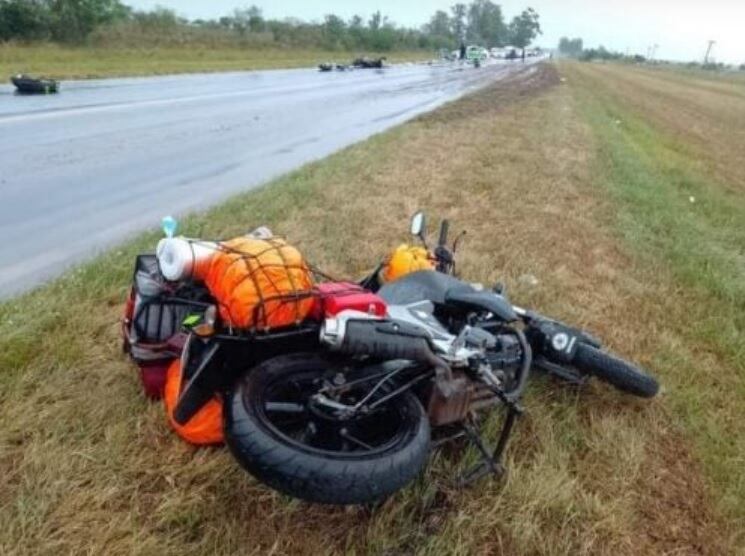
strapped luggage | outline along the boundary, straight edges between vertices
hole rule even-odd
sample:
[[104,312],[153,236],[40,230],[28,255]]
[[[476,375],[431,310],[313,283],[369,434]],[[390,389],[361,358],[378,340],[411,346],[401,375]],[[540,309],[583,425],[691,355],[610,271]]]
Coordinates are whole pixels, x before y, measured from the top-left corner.
[[309,316],[314,305],[314,279],[312,271],[298,250],[279,238],[260,238],[245,236],[221,242],[205,278],[205,283],[217,302],[221,318],[231,327],[265,331],[299,324]]

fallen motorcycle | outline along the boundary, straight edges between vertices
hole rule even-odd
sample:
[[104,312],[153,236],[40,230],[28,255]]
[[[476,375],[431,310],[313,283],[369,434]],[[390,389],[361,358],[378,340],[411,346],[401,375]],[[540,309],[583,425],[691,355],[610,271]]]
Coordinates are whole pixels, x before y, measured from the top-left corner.
[[[245,330],[223,323],[216,305],[187,320],[191,332],[183,353],[185,383],[173,416],[182,425],[216,394],[222,397],[225,441],[243,467],[267,485],[290,496],[325,504],[362,504],[380,501],[408,484],[421,473],[435,444],[464,437],[475,445],[482,460],[460,477],[463,483],[505,471],[502,462],[513,427],[523,411],[521,400],[531,368],[539,368],[568,381],[580,383],[593,376],[634,395],[650,398],[659,391],[656,380],[629,363],[601,350],[599,341],[583,331],[511,304],[500,287],[488,290],[455,277],[457,240],[448,247],[448,221],[443,222],[436,247],[428,249],[424,214],[418,213],[412,220],[412,233],[421,239],[430,267],[382,283],[384,262],[360,283],[318,283],[310,292],[294,294],[294,302],[311,296],[317,304],[304,320],[278,329]],[[480,432],[477,415],[497,407],[504,407],[504,419],[494,449],[488,448]]]

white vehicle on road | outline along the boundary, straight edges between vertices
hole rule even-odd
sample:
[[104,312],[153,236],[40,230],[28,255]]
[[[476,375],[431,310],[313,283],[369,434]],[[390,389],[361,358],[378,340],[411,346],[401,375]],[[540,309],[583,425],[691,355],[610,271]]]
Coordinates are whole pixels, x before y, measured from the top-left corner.
[[466,54],[466,59],[472,62],[478,60],[479,62],[483,62],[487,60],[489,56],[489,52],[484,48],[480,46],[476,46],[472,45],[467,47]]

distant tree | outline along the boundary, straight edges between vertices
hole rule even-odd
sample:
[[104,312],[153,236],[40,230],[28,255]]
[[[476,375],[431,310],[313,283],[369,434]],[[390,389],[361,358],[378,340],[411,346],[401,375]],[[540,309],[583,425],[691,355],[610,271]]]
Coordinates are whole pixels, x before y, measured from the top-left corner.
[[368,23],[368,29],[364,46],[377,51],[387,51],[392,49],[396,41],[396,35],[395,28],[381,12],[377,11],[371,17]]
[[466,26],[467,6],[462,3],[457,3],[451,7],[451,30],[452,34],[458,42],[465,40],[466,32]]
[[324,39],[324,46],[329,49],[333,50],[343,46],[346,36],[346,24],[343,19],[333,14],[330,14],[325,16],[324,22],[322,26],[322,32]]
[[740,71],[745,71],[745,63],[744,63],[740,65],[739,68]]
[[561,37],[559,44],[559,53],[563,56],[572,57],[576,58],[580,57],[584,48],[583,40],[580,38],[570,39],[566,37]]
[[368,23],[368,26],[371,31],[378,31],[381,27],[383,23],[383,17],[382,13],[378,10],[372,15]]
[[144,11],[133,13],[133,19],[144,29],[154,31],[161,31],[178,27],[182,22],[174,10],[159,6],[150,11]]
[[425,27],[425,31],[431,35],[435,36],[446,37],[451,35],[451,22],[450,18],[446,12],[439,10],[432,17],[429,22]]
[[363,18],[359,15],[355,15],[350,20],[347,26],[348,44],[348,48],[360,48],[365,44],[367,31]]
[[254,5],[247,8],[236,9],[231,20],[231,25],[239,34],[244,35],[249,32],[256,33],[266,31],[266,23],[263,17],[261,9]]
[[479,43],[488,47],[503,46],[506,42],[508,35],[501,8],[489,0],[473,0],[468,9],[468,18],[467,37],[470,42],[475,43]]
[[424,43],[437,48],[451,48],[455,46],[456,41],[452,33],[451,20],[446,11],[437,11],[431,18],[429,23],[423,27]]
[[510,43],[516,47],[521,49],[523,60],[525,59],[525,50],[542,32],[539,21],[539,16],[536,11],[531,8],[527,8],[520,15],[515,17],[510,24],[509,29]]
[[350,29],[357,28],[361,29],[364,28],[364,22],[363,18],[359,15],[354,15],[350,20],[348,26]]
[[265,31],[266,27],[266,23],[262,11],[259,7],[253,5],[248,8],[248,23],[250,31],[256,33]]
[[96,27],[129,17],[131,9],[124,5],[118,0],[47,0],[52,20],[52,34],[54,38],[63,42],[79,42],[84,40]]
[[49,37],[51,18],[45,2],[38,0],[0,0],[0,40],[4,41],[16,38],[27,40],[45,39]]
[[720,71],[726,69],[726,65],[724,63],[718,62],[720,63],[714,62],[709,62],[705,64],[702,64],[701,68],[705,70],[716,71]]
[[587,61],[600,60],[604,61],[615,60],[620,60],[624,58],[623,54],[619,52],[611,51],[601,45],[597,48],[585,49],[580,58],[583,61]]

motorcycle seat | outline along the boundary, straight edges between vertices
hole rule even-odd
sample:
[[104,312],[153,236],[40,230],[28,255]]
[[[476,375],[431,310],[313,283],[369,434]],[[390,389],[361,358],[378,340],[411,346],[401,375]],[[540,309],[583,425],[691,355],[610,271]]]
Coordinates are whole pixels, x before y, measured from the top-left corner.
[[440,307],[449,307],[462,311],[488,311],[507,322],[515,322],[518,317],[505,297],[490,291],[477,290],[473,286],[454,277],[436,271],[424,270],[409,274],[404,277],[385,285],[378,291],[378,295],[384,299],[388,305],[400,305],[404,306],[423,301],[429,301]]
[[407,275],[385,285],[378,291],[378,295],[384,299],[388,305],[408,305],[428,300],[436,305],[442,305],[445,301],[445,295],[449,290],[458,288],[473,291],[471,286],[451,276],[431,270],[422,270]]
[[452,288],[445,293],[445,304],[454,307],[468,311],[488,311],[506,322],[513,322],[519,319],[511,305],[504,297],[496,293],[489,291],[485,291],[469,290],[461,288]]

